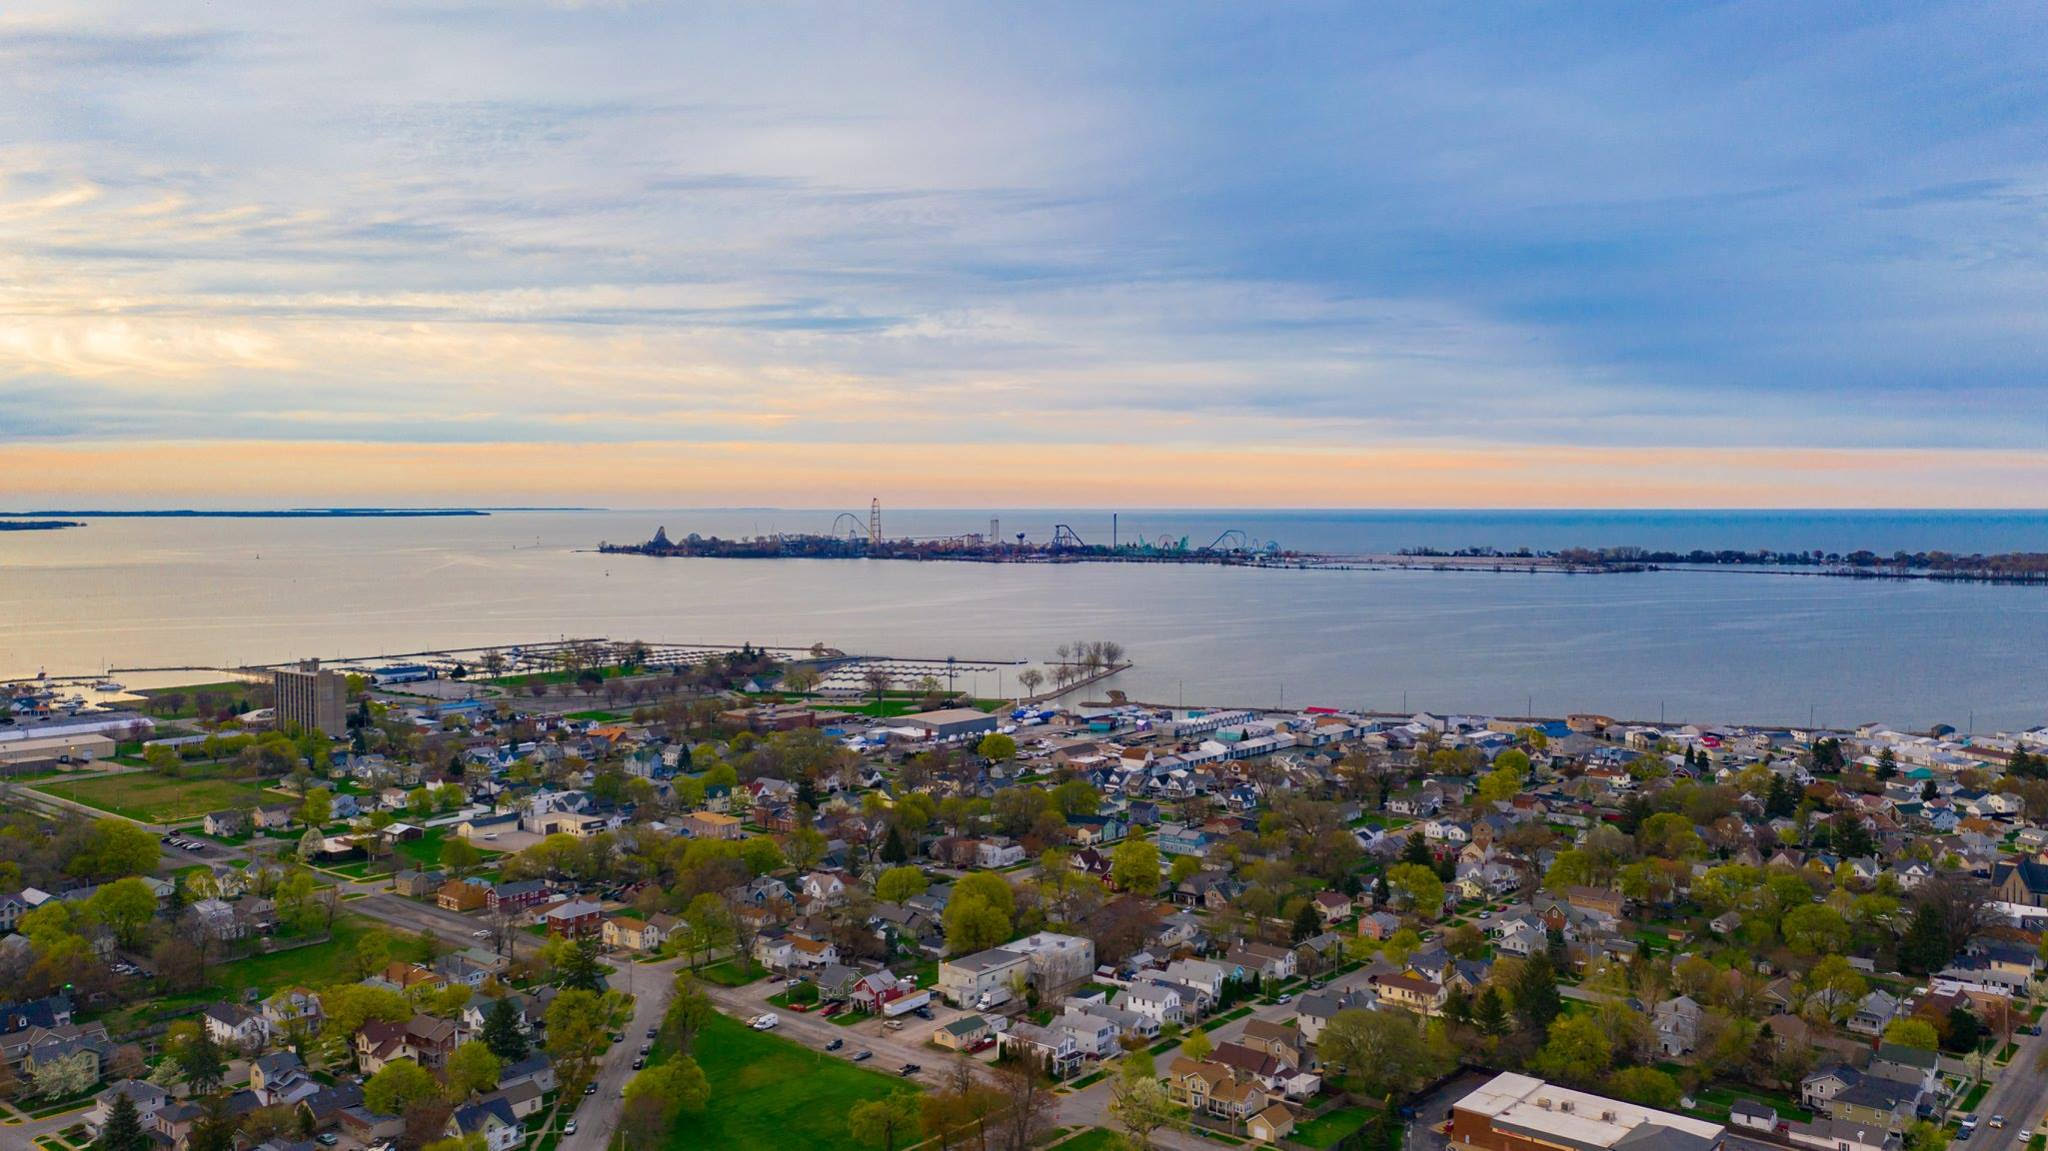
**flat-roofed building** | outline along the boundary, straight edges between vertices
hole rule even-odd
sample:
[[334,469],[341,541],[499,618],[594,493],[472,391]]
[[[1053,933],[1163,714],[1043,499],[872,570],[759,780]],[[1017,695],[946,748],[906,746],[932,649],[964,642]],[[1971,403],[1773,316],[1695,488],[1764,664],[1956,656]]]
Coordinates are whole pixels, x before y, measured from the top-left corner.
[[996,715],[972,708],[950,708],[903,716],[899,722],[904,725],[923,729],[935,740],[956,739],[995,731],[1000,723]]
[[1491,1151],[1720,1151],[1727,1129],[1722,1125],[1567,1088],[1522,1074],[1502,1073],[1452,1105],[1446,1136],[1451,1149],[1476,1148]]
[[296,669],[278,669],[274,672],[275,712],[278,726],[294,725],[309,731],[317,731],[331,738],[346,734],[346,679],[332,670],[322,670],[317,660],[301,661]]

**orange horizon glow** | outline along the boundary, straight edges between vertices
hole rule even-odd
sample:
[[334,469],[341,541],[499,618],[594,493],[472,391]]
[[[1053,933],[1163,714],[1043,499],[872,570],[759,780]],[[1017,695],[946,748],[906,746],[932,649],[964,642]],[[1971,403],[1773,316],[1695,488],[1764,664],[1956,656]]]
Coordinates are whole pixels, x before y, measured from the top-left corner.
[[2028,505],[2015,495],[2048,491],[2048,457],[2019,451],[1694,448],[1584,448],[1522,445],[1242,448],[1187,446],[709,442],[404,444],[324,441],[229,440],[120,443],[63,441],[11,443],[0,455],[0,503],[12,509],[103,506],[140,508],[367,504],[390,505],[829,506],[874,494],[899,507],[1418,508],[2010,508]]

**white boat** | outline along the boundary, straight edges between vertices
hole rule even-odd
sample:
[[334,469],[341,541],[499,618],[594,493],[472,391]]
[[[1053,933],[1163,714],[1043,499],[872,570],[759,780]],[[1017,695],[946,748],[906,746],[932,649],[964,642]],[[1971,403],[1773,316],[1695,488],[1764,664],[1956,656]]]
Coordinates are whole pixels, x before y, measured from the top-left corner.
[[92,684],[95,691],[110,693],[125,691],[124,685],[110,679],[102,679]]

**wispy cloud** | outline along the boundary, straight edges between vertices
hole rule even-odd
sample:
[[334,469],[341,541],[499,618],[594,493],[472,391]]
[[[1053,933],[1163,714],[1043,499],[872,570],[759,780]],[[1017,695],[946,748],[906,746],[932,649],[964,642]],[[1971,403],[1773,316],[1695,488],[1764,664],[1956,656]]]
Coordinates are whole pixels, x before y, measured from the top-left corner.
[[970,444],[1051,452],[1107,443],[1166,445],[1194,453],[1362,451],[1411,464],[1488,445],[1611,453],[1613,479],[1642,480],[1632,452],[1931,451],[1951,469],[1972,452],[2037,451],[2048,368],[2048,253],[2038,244],[2048,118],[2048,30],[2022,5],[1585,9],[1572,18],[1489,5],[1430,11],[989,5],[917,10],[524,3],[265,5],[29,0],[0,21],[0,439],[371,444],[752,442],[784,451]]

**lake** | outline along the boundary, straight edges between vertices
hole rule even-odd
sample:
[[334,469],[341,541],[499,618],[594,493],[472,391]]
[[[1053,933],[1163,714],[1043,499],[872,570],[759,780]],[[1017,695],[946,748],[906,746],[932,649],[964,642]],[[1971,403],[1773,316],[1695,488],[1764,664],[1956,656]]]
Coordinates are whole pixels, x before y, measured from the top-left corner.
[[[637,542],[664,525],[670,535],[830,530],[834,511],[515,512],[447,519],[238,520],[94,519],[84,529],[0,534],[0,677],[167,665],[217,666],[596,636],[670,641],[835,646],[849,651],[931,658],[1046,660],[1063,640],[1120,641],[1137,665],[1105,685],[1153,702],[1563,714],[1584,709],[1638,719],[1844,724],[1864,722],[2010,729],[2048,721],[2048,589],[1846,580],[1715,571],[1600,575],[1264,570],[1221,567],[656,559],[589,552],[601,540]],[[1388,551],[1410,546],[1741,548],[2048,550],[2048,514],[2038,512],[1542,513],[1208,512],[1123,513],[1115,529],[1121,539],[1188,536],[1196,547],[1229,528],[1305,551]],[[1063,522],[1091,543],[1110,538],[1108,512],[886,512],[888,534],[941,535],[986,530],[990,516],[1039,540]],[[1015,687],[1007,682],[962,684],[982,692]]]

